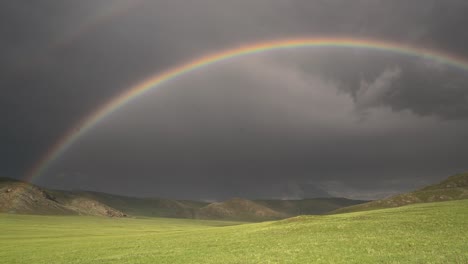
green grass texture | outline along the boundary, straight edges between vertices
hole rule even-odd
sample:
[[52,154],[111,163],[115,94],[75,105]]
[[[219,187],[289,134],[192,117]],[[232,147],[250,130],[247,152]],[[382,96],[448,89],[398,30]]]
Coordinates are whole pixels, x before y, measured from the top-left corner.
[[284,220],[259,223],[248,223],[160,218],[147,218],[143,219],[72,216],[33,216],[0,214],[0,263],[468,263],[468,200],[454,201],[418,204],[395,208],[333,215],[309,216],[300,216]]

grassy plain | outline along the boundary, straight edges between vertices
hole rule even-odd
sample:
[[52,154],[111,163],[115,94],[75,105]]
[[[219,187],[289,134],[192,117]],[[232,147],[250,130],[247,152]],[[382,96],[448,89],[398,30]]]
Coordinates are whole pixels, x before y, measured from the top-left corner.
[[332,215],[294,217],[287,220],[258,223],[244,223],[179,219],[152,218],[144,219],[71,216],[50,216],[0,215],[0,263],[468,263],[468,200],[420,204],[388,209]]

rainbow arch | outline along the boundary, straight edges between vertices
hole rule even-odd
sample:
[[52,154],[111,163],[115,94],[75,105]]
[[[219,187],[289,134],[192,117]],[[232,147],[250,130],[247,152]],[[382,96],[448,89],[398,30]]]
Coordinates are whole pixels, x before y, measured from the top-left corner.
[[196,58],[187,62],[156,74],[131,87],[113,98],[90,114],[82,119],[74,126],[70,129],[53,145],[44,154],[26,174],[24,178],[27,181],[31,181],[43,174],[52,162],[62,155],[65,151],[83,135],[107,116],[108,116],[134,99],[142,95],[146,92],[187,73],[219,62],[242,56],[275,50],[299,48],[304,47],[345,47],[377,50],[390,52],[417,57],[422,57],[459,68],[468,72],[468,60],[462,57],[456,55],[441,51],[394,42],[367,38],[339,37],[314,37],[312,38],[294,38],[282,39],[270,41],[258,42],[216,52]]

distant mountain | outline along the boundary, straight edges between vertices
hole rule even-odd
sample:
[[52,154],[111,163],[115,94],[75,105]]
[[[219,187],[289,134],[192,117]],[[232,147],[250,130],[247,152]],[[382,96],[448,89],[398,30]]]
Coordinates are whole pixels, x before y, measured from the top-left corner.
[[264,205],[255,202],[250,200],[239,198],[235,198],[222,202],[213,203],[199,209],[197,213],[197,218],[208,219],[224,219],[244,221],[260,221],[267,220],[280,219],[287,218],[289,215],[282,212],[276,211]]
[[129,197],[111,194],[87,191],[74,191],[70,192],[64,191],[54,191],[53,193],[58,197],[66,197],[70,196],[83,197],[90,199],[95,200],[133,216],[160,217],[185,218],[195,218],[195,211],[200,208],[209,204],[209,203],[204,202],[181,200],[176,200],[157,198],[143,198]]
[[364,203],[369,202],[364,200],[354,200],[343,198],[311,198],[313,199],[289,200],[253,200],[257,203],[261,204],[270,208],[277,211],[281,212],[290,216],[305,215],[311,215],[324,214],[329,212],[340,208]]
[[28,183],[6,178],[0,178],[0,213],[38,214],[51,215],[87,215],[117,217],[130,216],[183,218],[218,219],[249,221],[260,221],[280,219],[303,214],[323,214],[341,207],[367,202],[340,198],[320,198],[297,200],[252,200],[236,198],[221,202],[210,203],[197,201],[154,198],[137,198],[90,191],[72,191],[48,190]]
[[24,182],[7,178],[0,178],[0,213],[38,214],[51,215],[88,215],[118,217],[128,216],[190,218],[213,219],[223,219],[247,221],[259,221],[279,219],[300,215],[311,214],[341,213],[395,207],[416,203],[468,199],[468,172],[452,176],[442,182],[422,188],[413,192],[398,195],[388,198],[371,202],[341,198],[320,198],[293,200],[251,200],[236,198],[222,202],[210,203],[194,201],[151,198],[136,198],[96,192],[84,191],[71,191],[49,190]]
[[444,201],[468,199],[468,172],[455,175],[449,177],[445,180],[437,184],[431,185],[412,192],[398,195],[388,198],[352,206],[340,208],[331,212],[332,213],[341,213],[359,211],[370,210],[402,206],[410,204],[419,203]]

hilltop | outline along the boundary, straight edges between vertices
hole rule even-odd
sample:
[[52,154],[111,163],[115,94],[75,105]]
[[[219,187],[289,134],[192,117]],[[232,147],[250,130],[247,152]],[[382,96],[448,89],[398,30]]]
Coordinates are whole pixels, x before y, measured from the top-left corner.
[[87,215],[117,217],[129,216],[146,217],[159,217],[201,219],[215,219],[249,221],[261,221],[282,219],[303,214],[323,214],[341,207],[363,203],[367,201],[352,200],[341,198],[322,198],[298,200],[252,200],[236,198],[221,202],[210,203],[197,201],[156,198],[145,198],[129,197],[98,192],[82,191],[49,190],[28,183],[6,178],[0,178],[0,212],[6,213],[52,215]]
[[7,178],[0,178],[0,212],[24,214],[59,215],[88,215],[118,217],[129,216],[160,217],[198,219],[213,219],[243,221],[261,221],[282,219],[302,215],[311,215],[340,213],[398,207],[410,204],[468,199],[468,172],[449,177],[439,183],[427,186],[409,193],[401,194],[384,199],[373,201],[352,200],[343,198],[320,198],[297,200],[251,200],[239,198],[234,198],[226,201],[210,203],[197,201],[166,199],[160,198],[137,198],[97,192],[49,190],[24,182]]
[[246,221],[255,221],[270,220],[287,218],[289,215],[282,212],[276,211],[268,207],[250,200],[239,198],[234,198],[223,202],[217,203],[213,203],[199,209],[197,214],[198,218],[205,219],[224,219]]
[[99,192],[83,191],[66,192],[62,191],[56,191],[57,196],[74,196],[85,197],[89,199],[95,200],[124,212],[129,215],[135,216],[156,217],[185,218],[195,218],[195,211],[200,208],[209,204],[209,203],[196,201],[178,200],[158,198],[144,198],[130,197],[112,194],[103,193]]
[[0,212],[9,213],[28,214],[51,215],[86,215],[101,216],[120,217],[125,216],[125,214],[100,202],[83,197],[75,196],[70,196],[65,199],[56,197],[53,192],[46,190],[34,185],[13,179],[5,178],[0,178]]
[[411,204],[420,203],[436,202],[456,200],[468,199],[468,172],[451,176],[437,184],[427,186],[409,193],[401,194],[384,199],[373,201],[366,203],[340,208],[331,212],[332,213],[342,213],[360,211],[397,207]]

